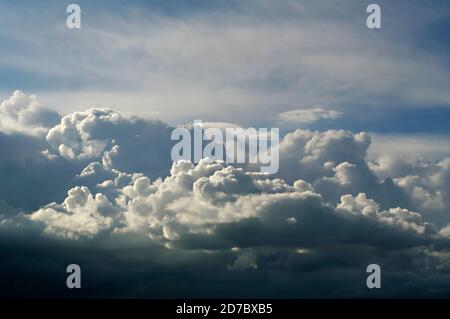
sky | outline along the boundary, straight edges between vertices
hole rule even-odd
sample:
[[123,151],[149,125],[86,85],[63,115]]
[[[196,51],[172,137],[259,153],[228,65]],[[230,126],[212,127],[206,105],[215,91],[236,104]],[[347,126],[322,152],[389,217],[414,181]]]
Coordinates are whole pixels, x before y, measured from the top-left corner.
[[[368,1],[272,1],[268,0],[222,1],[75,1],[81,8],[81,29],[66,28],[66,1],[0,1],[0,296],[75,297],[449,297],[450,276],[450,79],[450,3],[446,1],[380,1],[382,29],[368,29],[366,23]],[[280,128],[280,170],[271,177],[260,174],[249,166],[238,167],[222,163],[172,163],[170,131],[179,126],[188,126],[196,119],[209,125]],[[65,287],[65,265],[76,262],[82,266],[84,287],[74,292]],[[377,262],[383,270],[383,289],[367,290],[365,266]],[[29,281],[43,288],[30,291]]]
[[[59,1],[46,1],[36,4],[25,1],[2,1],[1,26],[2,51],[1,66],[2,95],[5,99],[16,88],[39,96],[50,107],[64,114],[91,105],[113,108],[124,113],[156,116],[175,123],[201,118],[214,121],[238,121],[243,125],[259,124],[275,117],[282,112],[300,108],[322,107],[346,112],[351,119],[341,124],[347,128],[394,132],[424,130],[448,133],[449,78],[448,33],[448,3],[439,0],[430,6],[421,1],[379,2],[383,7],[383,28],[375,31],[365,27],[367,1],[345,1],[341,4],[325,1],[285,1],[280,4],[270,1],[127,1],[125,6],[123,1],[79,1],[82,11],[82,30],[70,30],[65,27],[65,5]],[[383,125],[378,124],[380,113],[383,119]]]

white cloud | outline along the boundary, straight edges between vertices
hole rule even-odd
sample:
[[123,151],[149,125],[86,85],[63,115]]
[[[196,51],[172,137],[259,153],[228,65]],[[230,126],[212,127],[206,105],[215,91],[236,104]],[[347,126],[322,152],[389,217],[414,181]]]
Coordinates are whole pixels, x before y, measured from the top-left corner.
[[62,156],[69,159],[94,159],[100,157],[103,153],[111,140],[109,136],[102,138],[96,138],[96,135],[106,134],[102,130],[97,127],[102,126],[104,131],[110,127],[119,124],[123,119],[119,114],[109,109],[91,109],[85,112],[76,112],[63,117],[61,123],[50,129],[47,135],[47,142]]
[[18,133],[34,135],[45,135],[50,127],[57,123],[59,119],[59,115],[55,112],[44,107],[39,103],[35,95],[31,95],[29,96],[17,89],[9,98],[0,104],[0,131],[6,133]]
[[280,143],[280,170],[278,175],[289,181],[293,181],[300,178],[305,180],[311,182],[321,177],[333,175],[333,168],[343,162],[348,162],[354,164],[359,164],[363,162],[369,146],[371,142],[370,136],[364,132],[355,134],[349,131],[341,130],[332,130],[321,132],[317,131],[298,130],[288,133]]
[[[361,234],[349,230],[357,220],[374,231],[370,240],[374,245],[383,245],[383,236],[413,236],[420,241],[422,237],[432,235],[432,229],[423,223],[419,214],[400,208],[394,208],[384,211],[380,210],[379,205],[364,194],[342,196],[341,201],[335,209],[302,180],[290,185],[280,180],[267,179],[260,174],[251,173],[220,163],[208,163],[203,161],[195,166],[186,162],[174,163],[170,176],[162,180],[151,181],[143,176],[136,175],[131,178],[128,185],[120,188],[115,177],[109,184],[117,190],[111,199],[98,192],[94,197],[86,187],[77,187],[69,191],[68,196],[61,205],[53,203],[32,214],[30,219],[45,223],[45,232],[71,238],[82,236],[94,236],[107,228],[111,234],[139,233],[167,247],[196,245],[195,237],[209,238],[225,249],[230,239],[234,246],[267,245],[286,247],[341,240],[365,240]],[[252,238],[253,244],[248,243],[240,229],[249,223],[253,224],[252,231],[256,231]],[[380,232],[381,237],[377,239],[377,228],[386,229]],[[305,229],[315,229],[316,233],[305,233]]]
[[445,158],[450,157],[450,142],[447,136],[436,134],[377,134],[371,133],[372,141],[367,157],[371,170],[381,178],[402,176],[410,174],[420,167],[426,167],[432,162],[437,162]]
[[48,154],[56,154],[70,160],[93,161],[102,161],[105,166],[113,167],[122,171],[131,172],[139,171],[144,172],[150,176],[162,176],[168,173],[170,166],[170,150],[171,146],[169,126],[159,121],[132,117],[124,117],[119,113],[107,108],[92,108],[84,112],[74,112],[63,117],[58,125],[51,128],[48,132],[46,139],[50,147]]
[[98,232],[111,226],[112,220],[108,215],[114,212],[114,207],[103,194],[97,194],[94,198],[86,187],[77,187],[72,189],[68,192],[68,196],[62,204],[52,203],[42,208],[30,216],[31,220],[44,223],[45,225],[45,232],[51,234],[55,234],[59,236],[76,239],[82,236],[86,236],[91,237],[97,234]]
[[285,112],[279,114],[278,116],[281,122],[288,123],[294,123],[302,125],[312,124],[313,123],[322,120],[334,120],[343,117],[344,113],[332,110],[328,110],[318,107],[314,108],[306,109],[298,109]]
[[349,213],[358,215],[361,214],[370,218],[372,218],[382,223],[391,225],[395,225],[408,230],[409,229],[422,235],[429,226],[423,223],[420,214],[399,208],[392,208],[387,211],[381,211],[378,204],[375,201],[368,199],[364,193],[360,193],[355,197],[349,195],[341,196],[341,203],[338,204],[337,209],[339,211],[344,211]]
[[[46,170],[56,164],[64,171],[64,164],[76,163],[70,170],[87,165],[73,181],[72,186],[87,186],[91,192],[101,193],[114,202],[122,194],[121,205],[130,205],[125,209],[124,219],[129,221],[129,228],[141,228],[154,222],[143,216],[143,210],[154,211],[157,216],[167,210],[176,215],[177,209],[183,209],[191,193],[194,201],[209,214],[213,214],[212,206],[224,207],[238,201],[244,196],[301,191],[319,192],[329,203],[337,204],[341,196],[348,194],[355,196],[362,192],[379,202],[384,210],[397,206],[420,212],[427,222],[434,221],[440,226],[450,220],[445,213],[450,206],[447,174],[449,161],[444,160],[435,164],[425,161],[398,162],[395,175],[386,173],[393,172],[382,158],[372,157],[370,161],[366,160],[371,143],[370,135],[363,132],[356,134],[345,130],[320,132],[297,130],[287,134],[280,143],[280,171],[271,179],[251,171],[254,167],[244,167],[237,169],[220,164],[192,166],[186,163],[173,166],[168,177],[161,186],[155,182],[155,178],[168,176],[170,167],[170,127],[161,122],[136,118],[127,118],[112,110],[92,108],[84,112],[76,112],[65,116],[53,127],[43,128],[48,132],[45,140],[39,140],[35,147],[42,147],[40,154],[35,154],[37,160],[43,163]],[[39,105],[35,97],[29,97],[17,91],[10,100],[2,103],[3,109],[18,114]],[[21,122],[23,130],[33,130],[35,122]],[[68,187],[70,176],[66,176],[64,187]],[[127,184],[132,181],[138,181],[133,187]],[[156,200],[160,195],[168,202]],[[59,161],[60,157],[70,161],[65,163]],[[15,194],[13,198],[20,198],[20,194]],[[174,184],[174,180],[184,182]],[[125,201],[130,195],[132,200]],[[200,221],[203,216],[196,216]],[[382,170],[386,176],[382,177]]]

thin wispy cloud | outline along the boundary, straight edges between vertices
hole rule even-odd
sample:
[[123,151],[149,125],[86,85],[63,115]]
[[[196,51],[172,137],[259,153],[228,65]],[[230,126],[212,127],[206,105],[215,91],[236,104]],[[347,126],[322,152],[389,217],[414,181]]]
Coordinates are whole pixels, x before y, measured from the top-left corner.
[[[53,107],[68,111],[75,111],[95,101],[100,106],[113,106],[122,111],[137,113],[157,112],[164,118],[175,121],[184,120],[191,114],[213,118],[215,112],[220,111],[223,118],[232,122],[236,111],[241,110],[253,116],[242,120],[255,121],[289,110],[300,101],[307,105],[326,105],[331,108],[370,107],[374,104],[387,105],[386,98],[395,99],[397,104],[422,106],[437,105],[449,105],[448,87],[450,83],[448,68],[442,67],[446,60],[407,40],[393,42],[390,34],[382,30],[376,34],[370,33],[353,19],[345,19],[345,15],[354,16],[360,7],[349,4],[347,10],[325,18],[324,10],[331,11],[335,4],[317,4],[310,2],[300,6],[293,1],[282,4],[255,1],[239,6],[231,6],[226,10],[191,11],[179,17],[149,11],[125,10],[119,14],[110,10],[95,10],[95,17],[87,5],[85,25],[81,32],[69,32],[53,12],[45,22],[36,21],[40,14],[30,15],[27,25],[14,20],[3,36],[7,38],[11,48],[2,53],[3,65],[24,72],[25,78],[17,82],[46,98]],[[413,17],[418,26],[426,26],[436,13],[429,9],[430,14]],[[40,25],[31,34],[29,27],[33,22]],[[44,76],[49,80],[43,88],[40,78]],[[20,7],[10,6],[11,11],[20,11]],[[400,23],[393,21],[394,27]]]
[[303,125],[311,124],[318,121],[325,120],[332,121],[341,118],[346,114],[333,110],[327,110],[320,107],[314,107],[316,108],[304,109],[298,109],[292,110],[285,112],[280,113],[278,116],[279,120],[283,123],[291,123]]

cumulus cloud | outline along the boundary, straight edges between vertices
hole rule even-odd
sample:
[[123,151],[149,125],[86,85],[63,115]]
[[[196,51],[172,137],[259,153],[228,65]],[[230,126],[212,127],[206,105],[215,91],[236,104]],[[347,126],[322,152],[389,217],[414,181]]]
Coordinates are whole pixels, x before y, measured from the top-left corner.
[[[65,237],[76,237],[83,234],[92,236],[111,226],[110,233],[136,232],[169,247],[176,245],[192,248],[230,249],[234,247],[250,247],[269,246],[293,247],[352,241],[365,242],[382,245],[390,237],[395,238],[395,245],[402,245],[401,239],[421,241],[433,234],[433,228],[422,222],[420,214],[399,208],[392,208],[386,211],[380,210],[379,205],[364,194],[342,196],[341,201],[336,207],[330,204],[307,183],[300,180],[292,184],[277,180],[220,163],[201,162],[195,166],[187,162],[180,162],[173,165],[170,176],[151,182],[147,177],[140,175],[131,176],[128,185],[120,187],[116,178],[99,184],[99,191],[105,184],[116,189],[115,196],[110,200],[100,192],[93,196],[86,187],[74,187],[61,205],[51,204],[30,215],[30,219],[43,222],[46,226],[46,232]],[[379,239],[375,234],[370,238],[366,238],[363,232],[351,230],[355,223],[360,223],[362,227],[380,234]]]
[[448,222],[448,210],[450,206],[450,157],[436,163],[425,163],[417,167],[410,167],[410,173],[404,176],[398,177],[394,179],[396,184],[403,188],[408,194],[412,202],[424,215],[428,215],[433,217],[435,221],[441,223]]
[[[327,272],[327,278],[341,288],[316,290],[317,296],[364,296],[364,290],[350,291],[348,287],[355,285],[355,276],[349,274],[376,261],[383,265],[387,275],[404,283],[417,285],[417,294],[425,291],[426,279],[417,280],[420,274],[445,278],[448,271],[450,187],[449,158],[434,162],[421,160],[400,162],[394,170],[385,162],[367,156],[372,141],[369,133],[340,130],[314,131],[298,129],[285,135],[280,142],[280,171],[272,175],[263,174],[251,166],[233,166],[220,161],[203,160],[195,165],[186,161],[170,162],[170,126],[158,121],[124,117],[111,109],[94,108],[86,111],[67,114],[52,126],[38,128],[46,134],[28,134],[18,130],[13,134],[0,133],[0,167],[3,179],[0,185],[0,243],[6,247],[5,241],[13,239],[20,251],[31,251],[52,256],[68,246],[82,260],[100,272],[106,260],[113,263],[110,273],[134,264],[140,269],[135,273],[166,273],[167,277],[181,279],[181,269],[202,269],[204,276],[215,274],[217,280],[232,285],[221,291],[210,287],[203,291],[226,295],[243,282],[258,283],[257,276],[273,275],[274,282],[285,276],[305,279],[306,273],[315,280]],[[6,262],[2,268],[14,267],[14,254],[6,248],[0,255]],[[284,284],[287,296],[309,295],[302,289],[295,293],[291,282]],[[407,294],[408,289],[401,290],[391,287],[385,291],[387,295]],[[41,274],[56,267],[52,264],[35,270]],[[33,129],[37,121],[15,123]],[[129,295],[140,295],[149,288],[140,291],[128,290]],[[160,280],[157,287],[170,287],[167,281]],[[270,296],[270,289],[261,289],[262,296]],[[63,254],[58,259],[61,263],[71,257]],[[398,275],[408,263],[408,274]],[[94,251],[101,252],[98,258],[89,257]],[[337,278],[345,278],[348,284],[336,282]],[[248,290],[246,296],[255,296],[255,290]],[[199,287],[189,280],[186,286]],[[167,296],[174,296],[176,291],[171,289]]]
[[[149,252],[156,258],[164,260],[163,266],[158,261],[159,267],[171,267],[173,276],[178,276],[175,270],[187,263],[180,257],[174,259],[174,255],[189,257],[189,265],[197,267],[207,262],[206,271],[218,271],[220,276],[230,276],[235,286],[242,271],[251,277],[251,272],[297,272],[299,276],[306,269],[313,276],[325,269],[337,269],[328,274],[330,279],[349,268],[360,267],[373,258],[380,260],[393,272],[399,268],[394,264],[389,266],[390,258],[401,258],[420,263],[426,259],[437,267],[447,259],[438,252],[432,253],[432,243],[446,246],[447,229],[439,230],[431,224],[423,221],[419,213],[397,207],[383,210],[378,203],[363,193],[342,196],[337,206],[329,203],[307,182],[300,180],[290,183],[258,173],[250,172],[221,163],[202,161],[196,165],[182,161],[173,164],[170,175],[163,179],[152,180],[141,174],[122,174],[115,172],[106,173],[107,169],[96,163],[85,170],[80,176],[92,178],[98,174],[97,192],[93,194],[85,187],[76,187],[69,191],[67,198],[60,204],[52,203],[26,217],[42,224],[44,233],[54,238],[65,238],[71,240],[87,240],[95,244],[109,242],[132,251],[145,243],[153,247]],[[317,292],[322,296],[344,293],[339,290]],[[155,267],[153,262],[147,262],[147,267]],[[130,242],[129,236],[140,239]],[[380,250],[389,258],[380,256]],[[415,272],[420,271],[413,267],[410,271]]]
[[59,120],[60,117],[58,113],[42,106],[38,101],[36,95],[27,95],[21,91],[17,90],[6,100],[0,104],[0,131],[6,133],[19,133],[37,135],[45,134],[49,128],[56,124]]
[[333,173],[333,168],[341,163],[346,162],[354,164],[364,164],[364,159],[371,141],[369,135],[363,132],[355,134],[349,131],[340,130],[338,131],[332,130],[321,132],[318,131],[300,130],[288,133],[280,143],[280,168],[279,175],[284,179],[290,181],[300,178],[310,182],[324,176],[331,176]]
[[47,205],[31,215],[31,220],[45,223],[45,232],[57,234],[64,237],[73,238],[77,238],[80,236],[93,236],[103,229],[107,228],[111,225],[112,221],[107,215],[113,212],[114,208],[105,196],[101,194],[97,194],[94,198],[86,187],[77,187],[70,190],[67,197],[64,202],[60,205],[54,203]]
[[[170,168],[170,152],[171,146],[169,126],[159,121],[135,118],[127,118],[109,109],[90,109],[84,112],[76,112],[60,117],[57,113],[44,108],[35,96],[30,96],[16,90],[11,97],[1,103],[0,112],[2,116],[0,123],[0,170],[3,181],[0,185],[0,198],[13,206],[29,211],[53,201],[61,201],[70,187],[77,186],[80,181],[80,173],[92,163],[99,162],[110,168],[117,169],[123,172],[141,172],[151,177],[167,176]],[[88,185],[87,171],[82,178]]]
[[103,108],[93,108],[83,112],[75,112],[63,117],[60,123],[51,128],[45,138],[50,146],[49,154],[53,153],[70,160],[92,161],[101,159],[106,166],[113,167],[123,171],[132,172],[138,171],[143,172],[150,176],[160,176],[168,173],[170,160],[170,151],[171,147],[169,126],[157,120],[145,120],[137,118],[126,118],[111,109]]

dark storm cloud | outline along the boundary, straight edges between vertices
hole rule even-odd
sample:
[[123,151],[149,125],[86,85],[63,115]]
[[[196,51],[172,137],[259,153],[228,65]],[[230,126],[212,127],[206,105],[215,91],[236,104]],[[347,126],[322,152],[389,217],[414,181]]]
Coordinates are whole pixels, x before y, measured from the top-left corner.
[[[412,249],[387,251],[357,244],[349,246],[330,245],[306,254],[298,254],[288,249],[260,248],[254,254],[258,269],[237,266],[238,253],[229,251],[202,252],[197,251],[171,250],[146,244],[117,244],[113,249],[111,240],[96,243],[94,247],[88,242],[67,242],[45,238],[29,232],[26,236],[2,232],[0,239],[1,250],[0,255],[0,293],[1,297],[78,298],[83,297],[110,298],[137,297],[141,298],[188,297],[206,298],[217,297],[305,297],[437,297],[448,296],[450,279],[448,270],[437,268],[442,262],[420,250]],[[368,291],[365,285],[365,266],[376,261],[383,268],[383,289],[376,291]],[[68,290],[65,285],[67,265],[76,262],[82,267],[82,290]]]

